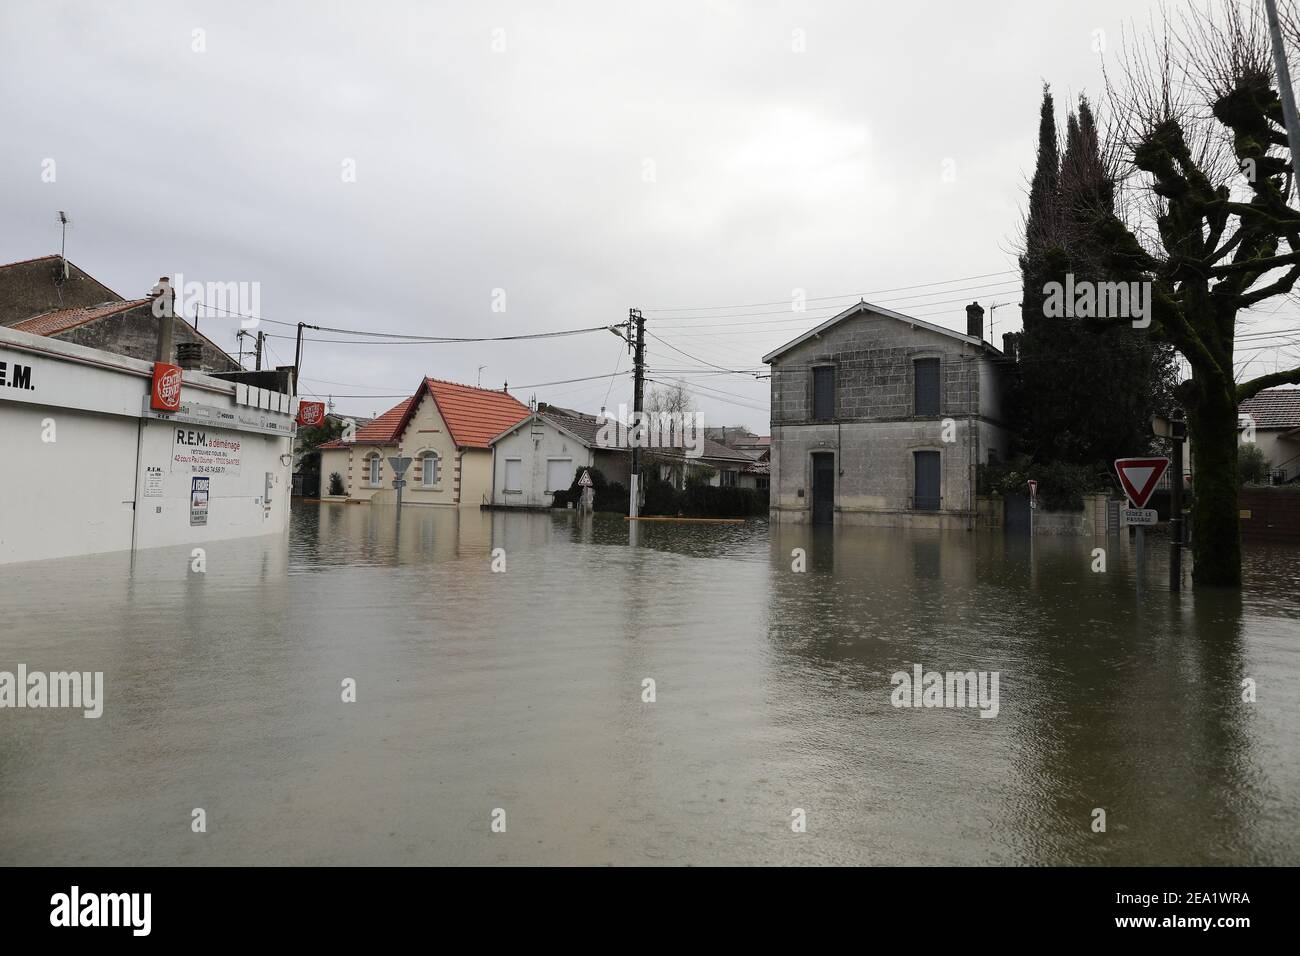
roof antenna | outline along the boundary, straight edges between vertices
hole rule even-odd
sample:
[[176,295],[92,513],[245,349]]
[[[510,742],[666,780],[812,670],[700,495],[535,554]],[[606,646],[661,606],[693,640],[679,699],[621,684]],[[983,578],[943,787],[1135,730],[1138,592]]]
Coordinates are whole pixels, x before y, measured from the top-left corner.
[[70,221],[65,211],[58,210],[58,220],[61,225],[61,249],[60,253],[61,267],[61,277],[56,279],[56,290],[61,308],[63,304],[61,286],[67,279],[69,275],[68,264],[66,258],[66,231]]
[[477,383],[476,387],[481,387],[481,372],[488,366],[484,365],[478,366],[478,374]]
[[61,210],[58,213],[58,219],[61,225],[61,250],[60,255],[63,265],[64,278],[68,278],[68,270],[66,256],[66,231],[70,221],[65,211]]

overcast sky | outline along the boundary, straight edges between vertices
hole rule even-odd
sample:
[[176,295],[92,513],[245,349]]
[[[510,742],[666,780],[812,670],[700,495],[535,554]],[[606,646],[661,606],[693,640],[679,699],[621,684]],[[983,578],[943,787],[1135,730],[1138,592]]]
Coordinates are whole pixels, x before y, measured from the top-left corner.
[[[0,87],[4,88],[0,262],[58,252],[57,209],[69,211],[68,258],[126,297],[144,295],[159,275],[182,273],[187,280],[260,283],[260,315],[278,322],[449,336],[507,335],[612,324],[643,308],[649,330],[691,357],[650,340],[651,376],[667,381],[683,369],[707,422],[767,430],[767,382],[708,368],[758,368],[762,355],[849,304],[857,294],[953,328],[964,328],[964,302],[1002,303],[995,335],[1018,328],[1014,250],[1034,154],[1041,83],[1051,82],[1060,111],[1074,94],[1101,91],[1100,29],[1114,57],[1123,24],[1147,18],[1147,0],[950,2],[362,3],[103,3],[6,0],[0,6]],[[376,345],[306,343],[303,388],[336,397],[337,410],[366,415],[390,407],[425,375],[482,383],[592,412],[630,400],[629,357],[620,341],[607,333],[519,343]],[[206,320],[200,328],[233,353],[237,319]],[[292,363],[293,341],[271,338],[272,361]],[[811,300],[802,315],[787,305],[798,288]],[[548,386],[537,384],[597,375],[605,379]],[[265,323],[263,330],[291,337],[292,327]]]

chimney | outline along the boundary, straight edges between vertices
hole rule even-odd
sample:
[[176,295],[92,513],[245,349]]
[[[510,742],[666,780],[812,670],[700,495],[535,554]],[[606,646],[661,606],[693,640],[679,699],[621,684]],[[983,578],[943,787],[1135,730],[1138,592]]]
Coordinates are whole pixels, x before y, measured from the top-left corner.
[[1003,339],[1003,352],[1005,356],[1015,361],[1018,361],[1018,354],[1016,333],[1004,333],[1002,337]]
[[976,302],[966,306],[967,320],[967,335],[971,337],[983,340],[983,321],[985,310]]
[[173,360],[172,308],[173,296],[169,278],[163,275],[152,289],[149,296],[152,300],[151,311],[159,321],[155,361],[171,364]]
[[201,370],[202,344],[197,342],[183,342],[176,345],[177,364],[182,368],[190,370]]

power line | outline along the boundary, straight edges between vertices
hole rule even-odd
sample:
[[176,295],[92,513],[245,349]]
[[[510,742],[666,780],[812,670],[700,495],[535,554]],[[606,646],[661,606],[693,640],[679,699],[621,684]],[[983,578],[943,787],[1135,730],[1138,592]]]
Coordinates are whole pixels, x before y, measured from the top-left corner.
[[[869,296],[956,283],[1020,272],[1019,268],[953,279],[858,293],[849,293],[809,298],[805,301],[827,301],[835,299],[862,298]],[[750,308],[789,304],[790,299],[786,299],[764,302],[703,307],[665,307],[643,310],[647,312],[691,312],[714,311],[736,308]]]

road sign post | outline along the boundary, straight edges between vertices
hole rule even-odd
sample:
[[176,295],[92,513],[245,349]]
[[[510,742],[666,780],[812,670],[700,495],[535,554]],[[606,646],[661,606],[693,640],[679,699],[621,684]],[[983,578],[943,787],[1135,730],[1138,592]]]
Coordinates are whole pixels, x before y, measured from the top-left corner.
[[389,456],[388,461],[395,475],[393,486],[397,491],[396,502],[398,510],[397,520],[400,521],[400,509],[402,501],[402,490],[406,484],[403,475],[412,462],[410,457]]
[[1152,433],[1157,437],[1166,439],[1170,442],[1173,455],[1170,503],[1170,586],[1173,591],[1181,590],[1182,576],[1181,566],[1182,550],[1186,537],[1183,513],[1184,457],[1184,444],[1187,438],[1187,422],[1180,418],[1167,418],[1157,415],[1151,419]]
[[584,470],[579,478],[578,485],[582,490],[579,505],[579,509],[580,513],[590,514],[594,512],[594,487],[589,470]]
[[1157,519],[1156,512],[1145,508],[1161,477],[1168,468],[1169,458],[1146,457],[1118,459],[1114,463],[1116,473],[1130,503],[1130,508],[1124,511],[1125,521],[1136,528],[1136,540],[1135,544],[1136,564],[1135,582],[1140,597],[1145,569],[1144,538],[1144,527],[1155,524]]

